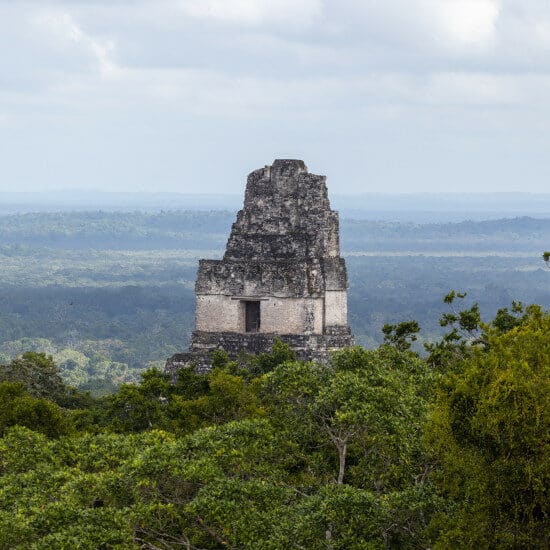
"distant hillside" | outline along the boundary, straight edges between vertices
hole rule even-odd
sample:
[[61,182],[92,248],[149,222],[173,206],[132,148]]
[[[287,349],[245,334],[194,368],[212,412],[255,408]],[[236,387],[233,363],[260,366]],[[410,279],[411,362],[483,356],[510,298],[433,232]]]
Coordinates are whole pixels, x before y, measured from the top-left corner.
[[[0,246],[23,246],[68,249],[108,249],[117,250],[134,249],[138,250],[157,249],[223,250],[235,213],[228,211],[171,211],[158,213],[134,212],[70,212],[21,214],[0,217]],[[550,219],[520,218],[485,221],[467,221],[456,223],[423,224],[341,219],[341,245],[344,253],[378,252],[460,253],[499,252],[504,254],[519,253],[531,254],[547,249],[550,242]]]
[[[25,214],[0,217],[0,364],[29,349],[52,353],[69,383],[99,392],[111,391],[113,385],[125,380],[134,380],[147,365],[162,366],[167,357],[186,348],[194,320],[194,287],[198,257],[215,258],[221,255],[235,214],[230,211],[181,211],[173,212],[76,212]],[[358,343],[373,347],[382,341],[381,325],[415,318],[422,327],[419,342],[436,338],[443,332],[436,319],[447,310],[441,299],[451,288],[468,292],[467,303],[479,302],[483,315],[490,318],[498,308],[509,306],[512,300],[538,303],[550,309],[550,273],[542,259],[542,252],[550,248],[550,219],[519,218],[488,221],[435,224],[402,223],[342,219],[341,243],[349,274],[349,319]]]
[[[424,193],[398,194],[370,193],[350,195],[343,195],[331,191],[330,196],[333,208],[339,210],[343,218],[425,223],[434,222],[457,222],[467,220],[481,220],[527,216],[538,217],[550,217],[550,194],[506,193],[478,194]],[[123,193],[64,191],[35,193],[0,192],[0,215],[34,212],[77,211],[124,211],[159,212],[163,210],[228,210],[233,212],[242,207],[242,193],[226,194],[146,193]]]

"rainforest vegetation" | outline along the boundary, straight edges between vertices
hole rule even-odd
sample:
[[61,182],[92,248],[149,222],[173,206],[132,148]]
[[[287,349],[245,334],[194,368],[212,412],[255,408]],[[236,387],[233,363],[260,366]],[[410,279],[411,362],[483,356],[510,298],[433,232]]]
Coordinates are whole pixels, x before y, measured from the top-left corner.
[[30,351],[0,367],[0,548],[36,549],[113,548],[308,548],[359,549],[370,548],[548,548],[550,316],[539,307],[515,303],[498,311],[492,322],[482,323],[478,306],[464,307],[464,295],[452,292],[445,297],[447,311],[440,320],[445,333],[427,346],[425,358],[410,349],[419,332],[418,324],[410,321],[383,326],[383,343],[374,350],[357,347],[335,352],[329,365],[297,362],[289,348],[277,341],[271,353],[231,361],[223,351],[214,352],[212,372],[205,376],[183,368],[174,381],[155,367],[142,373],[138,384],[122,384],[115,393],[97,398],[65,384],[51,356]]
[[[152,367],[162,368],[167,357],[186,349],[194,320],[194,282],[199,257],[220,258],[234,216],[233,212],[184,211],[151,213],[137,212],[83,212],[41,213],[0,216],[0,363],[6,363],[28,350],[52,355],[66,383],[97,395],[112,393],[121,382],[138,381],[141,372]],[[495,315],[497,310],[517,300],[550,308],[548,269],[540,255],[550,244],[550,219],[522,218],[475,222],[417,224],[341,219],[341,245],[349,273],[349,318],[357,343],[373,349],[383,343],[382,325],[416,320],[422,329],[412,349],[423,354],[423,345],[441,338],[443,331],[437,320],[446,310],[440,299],[451,288],[468,289],[468,308],[476,302],[486,319]]]
[[[166,357],[185,348],[193,323],[193,286],[198,258],[220,256],[234,214],[221,212],[117,213],[67,213],[0,216],[0,549],[152,548],[297,548],[318,549],[435,548],[548,548],[550,321],[549,273],[541,253],[550,243],[550,221],[527,218],[447,224],[412,224],[342,220],[342,246],[348,267],[350,323],[360,346],[335,353],[329,365],[301,363],[279,342],[270,353],[231,361],[221,350],[212,357],[215,368],[206,376],[182,369],[173,381],[162,371]],[[468,289],[468,294],[448,292],[449,288]]]

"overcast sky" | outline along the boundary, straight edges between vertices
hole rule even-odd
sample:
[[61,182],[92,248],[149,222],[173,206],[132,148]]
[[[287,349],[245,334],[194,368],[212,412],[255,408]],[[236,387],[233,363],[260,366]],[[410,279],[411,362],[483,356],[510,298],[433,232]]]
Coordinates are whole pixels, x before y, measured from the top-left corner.
[[303,158],[312,172],[328,175],[332,193],[443,191],[517,191],[550,192],[550,0],[110,0],[52,1],[0,0],[0,191],[79,189],[241,193],[247,173],[278,158]]

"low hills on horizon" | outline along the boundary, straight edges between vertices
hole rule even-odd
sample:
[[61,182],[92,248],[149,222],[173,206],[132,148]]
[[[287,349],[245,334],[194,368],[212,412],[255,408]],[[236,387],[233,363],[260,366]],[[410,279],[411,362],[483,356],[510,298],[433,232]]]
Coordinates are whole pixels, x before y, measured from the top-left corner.
[[[329,191],[332,207],[340,212],[341,218],[386,221],[428,223],[453,222],[469,220],[476,221],[527,216],[539,218],[550,217],[550,194],[511,192],[469,194],[455,193],[406,193],[396,194],[367,192],[358,194],[342,194]],[[221,210],[236,211],[242,207],[243,194],[205,194],[154,192],[116,192],[68,190],[64,191],[18,192],[0,192],[0,215],[21,214],[32,212],[101,211],[142,212],[153,212],[181,210],[196,210],[200,211]]]
[[[38,212],[0,216],[0,244],[5,255],[12,247],[23,247],[77,250],[81,249],[142,250],[182,250],[197,258],[202,254],[222,254],[235,215],[232,211],[183,211],[139,212],[78,211],[64,212]],[[462,255],[516,255],[532,256],[548,249],[550,241],[550,218],[523,217],[479,221],[441,222],[405,222],[342,218],[340,223],[342,252],[345,256],[366,255],[377,253],[405,255],[409,254]]]

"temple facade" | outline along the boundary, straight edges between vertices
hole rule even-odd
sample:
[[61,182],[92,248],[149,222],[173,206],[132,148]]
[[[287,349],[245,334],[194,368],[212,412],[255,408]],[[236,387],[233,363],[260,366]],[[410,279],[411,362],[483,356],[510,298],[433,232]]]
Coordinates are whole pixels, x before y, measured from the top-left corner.
[[239,211],[233,225],[224,256],[219,260],[200,260],[195,290],[196,294],[195,330],[192,335],[188,353],[178,354],[169,359],[167,367],[172,370],[192,363],[198,371],[209,370],[209,354],[214,349],[223,348],[234,358],[242,352],[257,353],[270,350],[275,338],[281,339],[294,349],[300,359],[325,361],[333,350],[354,344],[347,320],[347,273],[344,259],[339,256],[339,215],[330,208],[325,177],[309,173],[303,161],[281,159],[248,175],[243,209]]

